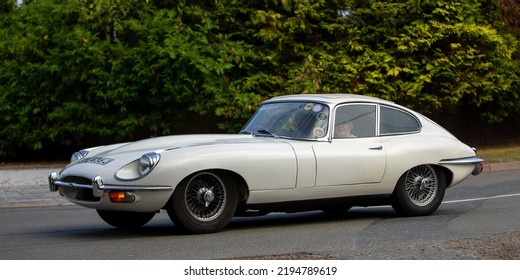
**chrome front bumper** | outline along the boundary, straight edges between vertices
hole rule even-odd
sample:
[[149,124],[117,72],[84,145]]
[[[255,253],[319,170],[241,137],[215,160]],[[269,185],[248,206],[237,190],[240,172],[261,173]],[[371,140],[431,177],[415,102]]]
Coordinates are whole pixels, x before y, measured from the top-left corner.
[[152,186],[116,185],[104,184],[102,179],[99,175],[93,178],[91,184],[86,184],[70,182],[60,181],[57,173],[55,172],[50,173],[48,178],[49,184],[49,189],[51,192],[55,192],[59,190],[59,187],[68,187],[86,189],[92,189],[93,196],[98,198],[103,196],[104,191],[145,191],[168,190],[173,190],[173,186]]

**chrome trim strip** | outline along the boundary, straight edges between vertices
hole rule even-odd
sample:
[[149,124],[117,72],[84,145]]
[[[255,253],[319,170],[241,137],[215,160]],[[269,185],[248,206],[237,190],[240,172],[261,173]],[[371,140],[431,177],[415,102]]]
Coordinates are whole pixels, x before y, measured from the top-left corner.
[[[114,185],[110,185],[104,184],[96,187],[96,189],[103,190],[115,190],[138,191],[145,191],[166,190],[173,190],[173,186],[163,186],[159,185],[143,186],[136,186]],[[52,186],[63,187],[83,188],[86,189],[93,189],[93,185],[59,181],[59,180],[54,181],[50,180],[49,184],[52,190]]]
[[[128,191],[137,190],[173,190],[173,187],[169,186],[152,185],[150,186],[136,186],[114,185],[109,185],[105,184],[98,187],[98,188],[102,190],[130,190]],[[83,188],[88,189],[93,189],[92,185],[67,182],[58,181],[54,181],[53,184],[58,186],[67,187]]]
[[484,159],[481,158],[476,156],[472,156],[472,157],[461,158],[451,159],[444,159],[439,161],[438,163],[441,164],[453,164],[457,165],[470,164],[476,164],[484,162]]
[[58,181],[54,181],[52,184],[56,186],[63,187],[67,187],[82,188],[91,189],[92,187],[91,185],[75,183],[67,182]]

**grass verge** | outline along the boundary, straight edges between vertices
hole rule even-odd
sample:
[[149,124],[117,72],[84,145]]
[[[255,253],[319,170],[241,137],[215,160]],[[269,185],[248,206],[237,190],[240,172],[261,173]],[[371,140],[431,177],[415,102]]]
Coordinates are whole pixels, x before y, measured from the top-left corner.
[[483,157],[486,163],[494,163],[509,162],[520,161],[520,144],[509,144],[511,145],[506,145],[491,147],[483,147],[478,149],[477,152],[478,156]]

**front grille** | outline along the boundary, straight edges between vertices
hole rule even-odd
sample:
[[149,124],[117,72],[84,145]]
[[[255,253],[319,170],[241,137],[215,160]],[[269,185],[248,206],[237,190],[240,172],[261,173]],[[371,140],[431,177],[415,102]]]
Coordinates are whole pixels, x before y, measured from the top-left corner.
[[[62,194],[67,197],[73,200],[85,201],[92,202],[100,202],[100,197],[94,197],[93,193],[92,188],[81,188],[75,187],[61,186],[60,189]],[[83,177],[73,176],[69,176],[61,179],[61,181],[69,183],[73,183],[87,185],[91,185],[93,180]]]
[[90,185],[92,184],[92,180],[88,178],[76,176],[68,176],[61,179],[60,180],[64,182],[72,183],[76,183],[81,184]]

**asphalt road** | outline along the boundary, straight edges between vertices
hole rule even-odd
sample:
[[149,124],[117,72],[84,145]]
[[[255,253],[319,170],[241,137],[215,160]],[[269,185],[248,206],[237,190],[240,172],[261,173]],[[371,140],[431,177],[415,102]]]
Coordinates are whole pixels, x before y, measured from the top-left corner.
[[[149,224],[139,230],[122,230],[113,228],[102,221],[93,210],[70,205],[57,195],[48,193],[45,182],[37,172],[32,172],[40,181],[37,187],[18,182],[1,171],[0,183],[2,194],[0,204],[0,260],[33,260],[50,259],[55,260],[116,259],[120,260],[145,259],[170,259],[179,260],[202,259],[333,259],[337,260],[380,259],[386,260],[401,259],[520,259],[520,171],[510,171],[486,173],[468,179],[459,185],[447,191],[445,201],[433,216],[407,218],[398,216],[390,207],[354,208],[345,214],[333,215],[317,212],[286,214],[277,213],[255,218],[236,218],[223,232],[205,235],[185,235],[178,231],[164,212],[159,213]],[[13,192],[17,194],[20,201],[16,205]],[[45,176],[48,170],[42,170]]]

